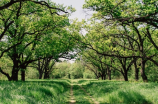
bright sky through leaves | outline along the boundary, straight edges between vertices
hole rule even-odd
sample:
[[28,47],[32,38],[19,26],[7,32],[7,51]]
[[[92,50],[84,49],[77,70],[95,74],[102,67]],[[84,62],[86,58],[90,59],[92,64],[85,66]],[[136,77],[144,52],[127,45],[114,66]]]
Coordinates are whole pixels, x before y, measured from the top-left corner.
[[82,7],[85,2],[84,1],[86,0],[51,0],[54,2],[58,4],[64,4],[64,6],[71,6],[72,4],[72,8],[73,6],[76,10],[77,11],[73,13],[70,17],[70,19],[73,19],[78,18],[80,20],[89,18],[90,17],[86,14],[85,10],[82,9]]

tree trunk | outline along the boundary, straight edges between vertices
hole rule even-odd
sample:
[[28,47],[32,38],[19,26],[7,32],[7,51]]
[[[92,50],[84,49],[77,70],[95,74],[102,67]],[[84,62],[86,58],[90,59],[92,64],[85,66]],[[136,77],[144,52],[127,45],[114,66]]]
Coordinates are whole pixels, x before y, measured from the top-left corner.
[[127,81],[128,81],[128,77],[127,72],[126,70],[123,75],[124,76],[124,80]]
[[97,78],[99,81],[100,76],[101,78],[101,73],[99,72],[98,73]]
[[111,80],[111,69],[108,69],[108,79]]
[[23,64],[20,66],[21,70],[21,81],[25,81],[25,71],[28,64]]
[[104,80],[106,79],[106,75],[104,71],[101,73],[101,77],[103,81]]
[[45,69],[44,78],[45,79],[49,79],[50,78],[49,74],[49,70],[47,69]]
[[101,75],[101,79],[103,80],[103,75]]
[[39,79],[42,79],[43,73],[39,72]]
[[106,75],[104,73],[104,80],[106,80]]
[[137,68],[137,66],[136,62],[134,62],[135,72],[135,80],[138,81],[139,79],[139,68]]
[[147,77],[145,73],[145,63],[147,62],[142,59],[141,62],[141,76],[144,82],[147,82],[148,81]]
[[69,72],[68,77],[70,80],[71,78],[71,76]]
[[21,80],[24,81],[25,81],[25,70],[21,70]]
[[14,81],[18,81],[18,74],[19,70],[17,69],[13,69],[12,72],[11,80]]
[[14,81],[18,81],[18,74],[19,70],[18,61],[16,58],[19,56],[16,54],[15,54],[13,60],[13,66],[11,80]]

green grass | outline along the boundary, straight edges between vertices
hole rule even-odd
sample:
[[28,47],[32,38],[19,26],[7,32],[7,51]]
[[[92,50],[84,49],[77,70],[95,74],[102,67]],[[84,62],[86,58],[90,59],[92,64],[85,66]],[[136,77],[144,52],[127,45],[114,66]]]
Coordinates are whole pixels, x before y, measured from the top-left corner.
[[73,87],[73,94],[76,101],[76,104],[88,104],[92,103],[91,99],[89,98],[90,97],[86,95],[84,91],[79,87],[81,86],[75,85]]
[[86,95],[86,93],[81,89],[79,85],[83,85],[82,86],[94,99],[102,104],[158,104],[158,83],[153,83],[133,82],[116,81],[84,80],[73,80],[59,79],[57,80],[29,80],[25,82],[18,82],[0,81],[0,104],[67,104],[70,99],[70,84],[73,84],[73,91],[74,97],[76,101],[76,104],[88,104],[92,103],[92,101],[90,97]]
[[0,84],[0,93],[1,91],[0,98],[0,102],[2,102],[2,104],[66,104],[64,103],[68,100],[67,97],[68,93],[69,95],[70,87],[69,82],[65,80],[58,80],[60,81],[55,80],[51,81],[52,80],[39,81],[39,80],[37,81],[33,81],[19,82],[15,82],[1,81]]
[[95,99],[101,103],[108,104],[120,104],[118,103],[125,104],[157,104],[158,102],[158,84],[156,83],[143,83],[131,82],[113,81],[89,81],[89,84],[83,86]]

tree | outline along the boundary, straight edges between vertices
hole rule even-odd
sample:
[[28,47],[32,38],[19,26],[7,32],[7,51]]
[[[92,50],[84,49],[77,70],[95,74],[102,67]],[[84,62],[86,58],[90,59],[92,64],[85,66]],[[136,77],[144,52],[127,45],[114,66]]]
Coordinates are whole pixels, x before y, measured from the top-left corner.
[[70,73],[70,71],[71,63],[69,63],[65,61],[61,62],[56,62],[55,67],[53,68],[55,68],[52,74],[52,77],[55,78],[69,78],[70,79],[71,78]]
[[76,62],[72,64],[69,70],[69,72],[71,79],[76,79],[83,78],[83,73],[85,69],[85,68],[82,63],[82,62],[77,60]]
[[158,13],[158,9],[157,4],[158,4],[157,0],[125,0],[117,1],[117,2],[114,0],[105,0],[101,1],[95,0],[86,0],[86,4],[82,7],[89,9],[94,10],[92,11],[97,11],[101,18],[103,17],[105,21],[106,20],[111,20],[118,21],[124,24],[128,23],[137,22],[146,23],[150,25],[156,27],[154,28],[158,28],[158,19],[157,15]]
[[[16,9],[17,9],[19,8],[14,8],[14,10],[9,9],[12,8],[19,3],[28,4],[28,6],[25,5],[26,8],[24,9],[29,8],[21,15],[27,15],[29,16],[36,13],[39,13],[45,10],[46,7],[48,11],[49,9],[50,14],[55,14],[60,15],[61,12],[65,13],[69,13],[65,11],[65,7],[60,6],[58,7],[54,5],[54,3],[48,1],[44,1],[28,0],[2,0],[0,6],[0,27],[1,25],[0,32],[0,41],[3,41],[6,37],[6,33],[10,26],[14,24],[15,22],[13,18],[15,14],[16,16]],[[15,46],[20,44],[22,43],[18,43],[6,48],[4,47],[0,47],[1,51],[0,57],[2,57],[4,53],[8,51]],[[72,7],[68,7],[67,11],[69,9],[71,13],[72,8],[74,12],[74,9]],[[33,8],[31,10],[29,7]],[[35,8],[36,5],[37,8]],[[34,8],[33,6],[34,5]],[[43,8],[40,8],[41,7]]]
[[[145,71],[145,67],[143,67],[149,59],[151,59],[156,56],[156,51],[154,51],[154,47],[153,46],[147,39],[146,35],[146,31],[145,30],[149,27],[144,26],[138,29],[139,24],[136,25],[138,26],[132,25],[126,26],[118,24],[113,24],[105,26],[102,22],[96,22],[95,18],[91,18],[91,24],[86,24],[83,22],[79,22],[81,23],[74,22],[75,27],[76,31],[74,29],[74,32],[79,32],[84,28],[86,32],[87,32],[85,36],[80,34],[78,35],[80,38],[77,37],[76,40],[77,40],[81,43],[80,45],[83,51],[86,50],[91,50],[95,52],[97,56],[98,55],[106,57],[114,57],[114,59],[115,65],[110,65],[106,63],[106,64],[112,68],[121,72],[127,82],[128,78],[128,74],[127,74],[133,64],[135,65],[135,75],[136,75],[135,79],[138,80],[138,66],[136,62],[139,58],[143,60],[141,65],[142,77],[144,81],[148,80],[144,77],[146,76]],[[98,58],[93,58],[93,59],[97,59]],[[94,57],[94,55],[90,56]],[[119,68],[118,70],[118,66],[120,66]],[[90,55],[90,53],[87,54]],[[108,21],[107,24],[109,23]]]
[[[48,8],[53,10],[57,10],[61,11],[65,13],[68,13],[63,10],[63,9],[55,7],[51,5],[50,6],[50,1],[49,0],[45,1],[31,0],[2,0],[0,6],[0,10],[6,9],[15,4],[21,2],[31,2],[42,6],[46,6]],[[51,10],[50,12],[52,13]],[[58,14],[57,11],[56,13]]]
[[[75,48],[75,44],[76,44],[74,40],[72,40],[74,39],[70,37],[68,33],[67,35],[66,32],[62,34],[60,34],[56,39],[54,35],[53,37],[54,38],[50,41],[53,42],[52,46],[47,49],[46,50],[47,53],[48,49],[54,49],[50,51],[49,52],[49,57],[45,57],[44,59],[39,59],[36,63],[35,61],[33,65],[35,65],[37,70],[39,71],[39,78],[41,79],[44,73],[44,79],[45,79],[49,78],[49,74],[53,71],[53,67],[55,64],[55,63],[59,61],[59,58],[63,58],[68,59],[66,58],[70,59],[73,58],[73,55],[68,52],[73,51],[73,48]],[[48,39],[45,40],[47,40],[46,42],[48,43]],[[44,46],[48,46],[50,45],[46,45]],[[41,45],[40,47],[42,47]],[[70,41],[67,41],[68,40]]]
[[[119,2],[115,2],[114,0],[109,1],[109,0],[102,1],[92,0],[87,0],[85,6],[84,4],[84,8],[90,9],[96,11],[98,11],[92,16],[96,19],[99,20],[107,26],[113,25],[117,25],[125,27],[129,27],[125,30],[127,30],[130,32],[127,34],[123,35],[126,36],[131,36],[128,34],[131,33],[131,29],[133,31],[138,38],[138,41],[136,38],[138,45],[138,50],[140,54],[137,58],[141,58],[141,75],[143,80],[147,82],[147,78],[145,74],[145,65],[146,63],[149,59],[156,63],[156,62],[151,59],[155,56],[155,53],[150,55],[150,54],[147,55],[145,51],[145,47],[144,46],[149,43],[147,43],[147,38],[146,38],[147,36],[151,45],[151,42],[153,46],[157,49],[156,45],[156,41],[152,41],[154,40],[151,36],[152,30],[158,29],[157,28],[157,17],[155,17],[157,14],[158,10],[156,4],[157,6],[157,2],[156,0],[150,1],[142,0],[144,1],[138,0],[123,0]],[[142,33],[142,28],[141,30],[140,27],[144,27],[144,29]],[[155,49],[151,48],[152,49],[154,50]],[[142,35],[145,34],[144,36]],[[143,8],[143,12],[142,10]]]
[[[110,72],[109,68],[111,67],[107,66],[108,63],[107,62],[108,59],[101,55],[96,54],[93,50],[87,50],[89,49],[85,50],[84,51],[81,55],[83,59],[85,62],[85,66],[89,68],[87,69],[90,69],[93,73],[94,71],[94,73],[98,79],[100,76],[103,81],[104,79],[105,81],[106,77],[107,74],[109,70]],[[89,66],[91,65],[94,67]]]
[[[21,68],[22,70],[22,76],[24,76],[24,71],[28,65],[30,63],[39,59],[39,57],[41,58],[50,57],[51,52],[49,52],[53,50],[50,49],[53,44],[54,43],[49,43],[55,34],[59,35],[59,31],[61,32],[61,30],[60,29],[64,27],[69,24],[67,17],[68,16],[61,16],[57,14],[58,10],[54,9],[53,10],[44,6],[36,4],[33,3],[28,1],[29,2],[22,2],[16,3],[7,9],[1,10],[1,15],[2,19],[9,16],[9,21],[13,21],[13,23],[2,33],[5,33],[6,39],[3,43],[3,45],[7,45],[9,47],[3,50],[2,53],[7,52],[13,62],[12,76],[7,76],[9,80],[18,80],[18,73]],[[43,50],[42,51],[40,46],[44,43],[46,43],[42,45],[47,45],[47,43],[52,44],[47,47],[44,48],[49,49],[49,51]],[[47,34],[50,39],[48,41],[46,40],[46,36]],[[54,3],[50,4],[54,7],[56,7]],[[2,74],[3,73],[5,72],[1,70]],[[1,47],[2,50],[5,47]],[[2,24],[3,28],[5,25]],[[4,35],[1,36],[4,37]]]

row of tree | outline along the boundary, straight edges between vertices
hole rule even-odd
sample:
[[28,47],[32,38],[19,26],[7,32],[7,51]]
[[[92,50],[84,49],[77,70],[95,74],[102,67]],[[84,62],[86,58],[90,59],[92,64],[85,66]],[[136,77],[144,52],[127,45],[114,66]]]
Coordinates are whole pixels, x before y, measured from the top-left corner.
[[[89,22],[84,21],[80,22],[74,21],[71,27],[76,27],[76,29],[73,29],[74,34],[78,34],[74,38],[80,42],[80,54],[87,64],[85,65],[91,70],[95,73],[96,76],[101,76],[104,80],[107,74],[110,80],[111,78],[111,71],[114,70],[119,71],[123,76],[125,81],[128,81],[128,72],[131,70],[135,70],[135,80],[139,80],[139,71],[144,82],[148,81],[147,74],[147,67],[151,62],[155,64],[156,68],[158,65],[158,59],[157,61],[158,53],[158,40],[157,42],[158,36],[158,1],[156,0],[98,0],[86,0],[84,6],[85,9],[89,9],[95,12]],[[83,31],[83,35],[81,32],[79,31]]]
[[[12,61],[12,66],[11,73],[7,73],[4,68],[0,64],[0,72],[6,76],[10,81],[12,80],[17,81],[18,79],[18,74],[20,70],[21,72],[21,80],[25,81],[25,74],[26,68],[30,65],[37,68],[40,74],[40,79],[42,75],[44,72],[45,74],[44,78],[49,78],[49,74],[48,74],[55,62],[56,62],[60,59],[58,58],[64,57],[71,51],[72,51],[76,43],[74,39],[70,36],[70,33],[67,28],[70,25],[68,17],[74,10],[72,7],[65,7],[61,5],[58,5],[54,3],[49,1],[27,0],[1,0],[0,7],[0,58],[5,57]],[[67,58],[71,58],[71,55],[67,56],[65,57]]]
[[[18,74],[21,70],[21,76],[22,80],[25,80],[25,71],[28,66],[32,66],[37,68],[39,73],[39,78],[43,78],[42,77],[44,73],[44,78],[49,78],[49,75],[56,61],[57,63],[61,57],[70,59],[73,57],[69,53],[75,49],[75,53],[77,53],[85,66],[93,72],[99,78],[105,79],[107,75],[110,80],[111,78],[111,73],[115,71],[120,72],[123,76],[125,81],[128,81],[129,71],[134,70],[135,74],[135,80],[139,80],[139,71],[144,82],[148,81],[147,73],[151,66],[157,67],[158,65],[157,55],[158,51],[158,43],[157,39],[158,29],[158,0],[90,0],[86,0],[82,8],[95,11],[91,19],[88,21],[82,20],[84,21],[79,22],[75,20],[70,24],[68,17],[74,10],[72,7],[64,7],[61,5],[57,5],[54,3],[49,1],[23,0],[2,0],[0,4],[0,59],[4,58],[8,59],[12,61],[12,66],[11,73],[6,72],[3,66],[0,66],[0,72],[6,76],[10,80],[18,80]],[[152,69],[156,71],[156,68]]]

